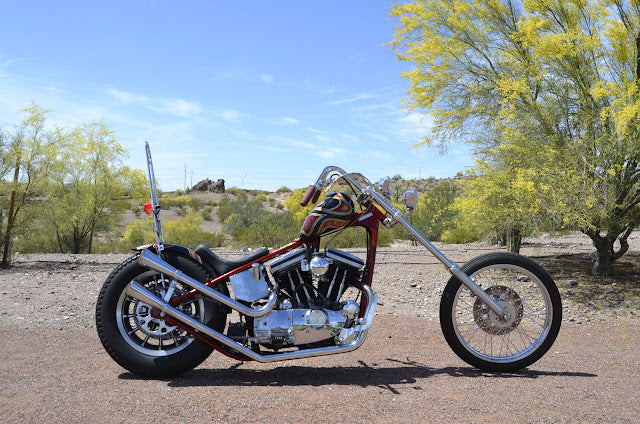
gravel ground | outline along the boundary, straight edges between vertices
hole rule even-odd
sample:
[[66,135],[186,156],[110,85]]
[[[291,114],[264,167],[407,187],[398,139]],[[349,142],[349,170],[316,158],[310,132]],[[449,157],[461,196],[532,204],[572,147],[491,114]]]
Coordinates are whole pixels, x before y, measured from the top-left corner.
[[[4,422],[158,422],[269,422],[279,420],[296,423],[343,421],[359,422],[637,422],[640,411],[640,354],[636,351],[640,341],[640,233],[631,236],[631,250],[612,277],[595,287],[588,274],[589,256],[593,250],[588,239],[581,235],[527,239],[521,253],[534,257],[550,269],[563,295],[564,323],[557,341],[545,357],[521,373],[496,375],[480,372],[466,365],[451,352],[441,334],[437,317],[439,296],[449,276],[446,270],[423,249],[404,242],[378,252],[374,289],[381,295],[376,320],[363,348],[348,354],[271,364],[242,363],[215,353],[197,369],[170,380],[143,380],[123,370],[104,352],[95,332],[94,315],[96,295],[111,269],[130,255],[17,255],[14,267],[0,271],[0,308],[1,366],[0,410]],[[498,248],[475,242],[467,245],[437,245],[449,258],[460,264],[478,255]],[[233,259],[241,254],[227,251],[221,254]]]

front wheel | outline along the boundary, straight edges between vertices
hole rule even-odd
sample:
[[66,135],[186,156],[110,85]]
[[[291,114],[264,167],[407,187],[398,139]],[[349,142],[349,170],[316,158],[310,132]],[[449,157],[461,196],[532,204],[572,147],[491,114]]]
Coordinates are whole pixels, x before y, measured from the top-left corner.
[[451,349],[464,361],[482,370],[493,372],[512,372],[531,365],[546,353],[557,337],[562,319],[562,308],[560,294],[551,276],[537,263],[521,255],[506,253],[493,253],[474,258],[460,269],[467,274],[509,314],[509,318],[504,320],[496,314],[455,277],[450,279],[443,292],[440,307],[440,320],[443,333]]

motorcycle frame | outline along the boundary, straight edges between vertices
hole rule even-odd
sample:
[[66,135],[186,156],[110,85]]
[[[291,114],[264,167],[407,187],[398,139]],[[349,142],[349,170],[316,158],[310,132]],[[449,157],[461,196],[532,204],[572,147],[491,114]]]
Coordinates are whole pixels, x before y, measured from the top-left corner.
[[[470,277],[461,270],[459,266],[450,260],[432,244],[416,229],[404,217],[402,213],[389,203],[370,185],[363,187],[349,174],[342,169],[336,166],[328,166],[321,173],[314,185],[309,188],[303,202],[308,194],[309,198],[317,199],[319,191],[326,187],[330,187],[338,178],[344,178],[361,192],[360,203],[369,206],[375,201],[386,213],[380,212],[385,218],[382,222],[389,226],[398,223],[432,254],[435,258],[445,266],[449,272],[464,284],[477,297],[502,319],[507,320],[510,318],[509,314]],[[386,219],[386,214],[391,215]]]
[[[301,203],[305,205],[311,199],[317,200],[321,189],[332,185],[339,178],[344,178],[361,193],[357,200],[365,208],[354,215],[347,227],[364,227],[368,236],[367,252],[361,289],[366,296],[361,296],[357,337],[347,345],[325,348],[302,349],[298,351],[263,355],[235,341],[180,312],[176,307],[202,293],[250,317],[258,317],[269,313],[277,303],[278,283],[274,281],[266,304],[257,308],[239,302],[212,289],[219,283],[227,284],[228,278],[250,268],[256,263],[263,264],[292,250],[305,246],[315,251],[319,250],[321,236],[308,240],[298,239],[255,260],[214,278],[208,279],[204,284],[186,275],[162,260],[161,255],[164,245],[159,205],[149,146],[146,142],[150,188],[156,237],[156,244],[142,251],[138,260],[141,265],[157,270],[175,280],[179,280],[191,286],[192,290],[180,296],[173,296],[160,299],[136,282],[131,282],[127,289],[129,295],[153,306],[157,310],[154,314],[171,325],[175,325],[229,357],[241,360],[257,360],[261,362],[269,362],[347,352],[357,349],[364,341],[374,315],[377,296],[371,289],[377,249],[377,239],[380,222],[389,227],[395,223],[399,224],[438,259],[446,268],[492,310],[504,319],[509,319],[508,314],[464,272],[437,249],[411,225],[395,207],[389,203],[369,185],[363,188],[354,178],[339,167],[329,166],[324,169],[313,186],[309,188]],[[203,262],[194,251],[196,261]]]

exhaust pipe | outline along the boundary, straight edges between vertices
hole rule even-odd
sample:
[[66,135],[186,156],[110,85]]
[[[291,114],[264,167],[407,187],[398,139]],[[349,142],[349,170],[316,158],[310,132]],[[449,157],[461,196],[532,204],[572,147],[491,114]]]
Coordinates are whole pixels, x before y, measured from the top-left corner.
[[252,317],[259,317],[266,314],[272,310],[276,304],[278,288],[276,284],[272,289],[266,304],[260,308],[252,308],[240,303],[185,274],[148,250],[143,250],[138,259],[138,264],[156,270],[195,289],[225,305],[237,310],[243,314]]
[[[172,306],[167,302],[150,292],[137,282],[133,281],[129,285],[126,290],[127,295],[139,300],[152,306],[200,332],[206,334],[217,341],[237,351],[250,358],[259,362],[271,362],[327,355],[350,352],[361,346],[366,337],[367,330],[359,331],[352,342],[347,345],[308,349],[293,352],[289,352],[266,355],[262,355],[229,338],[223,334],[214,330],[180,311]],[[369,305],[375,307],[375,299],[369,299]],[[368,317],[373,314],[367,313]]]

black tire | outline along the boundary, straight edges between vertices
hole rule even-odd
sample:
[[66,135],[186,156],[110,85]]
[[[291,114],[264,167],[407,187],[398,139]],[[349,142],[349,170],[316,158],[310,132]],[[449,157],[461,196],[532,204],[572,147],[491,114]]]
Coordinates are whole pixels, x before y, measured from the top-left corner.
[[440,307],[440,322],[445,339],[453,351],[467,363],[482,370],[492,372],[512,372],[529,366],[542,357],[552,345],[558,334],[562,319],[562,308],[560,294],[552,278],[542,267],[532,260],[520,255],[508,253],[492,253],[475,258],[460,268],[504,307],[508,309],[510,317],[506,322],[502,320],[474,295],[455,276],[449,280],[443,292]]
[[[99,294],[96,309],[96,326],[99,337],[106,351],[119,364],[126,369],[140,376],[158,378],[170,377],[187,371],[199,365],[210,355],[213,349],[177,327],[168,326],[164,320],[151,317],[149,306],[126,295],[126,287],[134,280],[156,294],[163,294],[168,284],[168,278],[162,279],[160,273],[138,265],[136,255],[119,265],[106,280]],[[218,331],[222,331],[226,323],[226,316],[220,304],[206,297],[198,295],[191,301],[179,305],[178,309],[195,317],[208,326]],[[163,255],[163,259],[197,280],[203,282],[210,276],[203,267],[189,258],[169,252]],[[177,283],[174,295],[191,290],[188,286]]]

